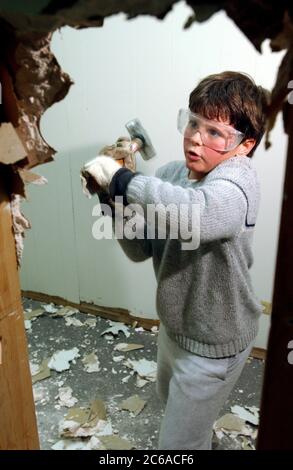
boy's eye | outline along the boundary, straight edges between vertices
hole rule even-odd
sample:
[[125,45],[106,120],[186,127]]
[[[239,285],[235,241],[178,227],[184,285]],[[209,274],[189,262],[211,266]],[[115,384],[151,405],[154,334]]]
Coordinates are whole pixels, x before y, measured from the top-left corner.
[[188,127],[191,129],[195,129],[198,128],[198,123],[195,121],[189,121],[188,123]]
[[221,132],[214,128],[211,128],[207,129],[210,136],[215,137],[224,137],[222,133]]

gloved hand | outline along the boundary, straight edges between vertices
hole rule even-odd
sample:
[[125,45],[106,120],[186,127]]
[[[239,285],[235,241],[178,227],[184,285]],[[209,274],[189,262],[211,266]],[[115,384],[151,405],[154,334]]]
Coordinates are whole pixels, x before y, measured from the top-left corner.
[[101,155],[103,156],[98,156],[92,160],[86,163],[82,169],[82,173],[84,176],[89,175],[94,179],[97,184],[99,189],[102,189],[108,191],[109,186],[114,175],[122,167],[114,159],[108,156]]
[[[123,166],[128,169],[134,172],[135,170],[135,157],[129,137],[120,137],[114,145],[106,146],[99,152],[100,157],[97,157],[85,164],[81,171],[81,179],[83,191],[86,196],[89,197],[94,194],[98,194],[99,198],[103,192],[102,199],[107,194],[108,188],[112,178],[117,170]],[[100,158],[103,158],[103,166]]]
[[132,146],[132,143],[129,137],[119,137],[115,144],[103,147],[99,153],[99,155],[105,155],[110,156],[115,159],[118,163],[134,172],[136,168],[135,157]]

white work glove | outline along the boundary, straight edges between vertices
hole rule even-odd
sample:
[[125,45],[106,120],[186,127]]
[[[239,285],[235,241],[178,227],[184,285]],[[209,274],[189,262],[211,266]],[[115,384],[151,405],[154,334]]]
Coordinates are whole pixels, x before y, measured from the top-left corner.
[[106,146],[99,151],[99,155],[106,155],[110,156],[116,160],[123,166],[131,170],[131,171],[135,171],[136,167],[135,158],[134,152],[132,147],[132,143],[129,137],[119,137],[115,144]]
[[87,174],[91,176],[96,182],[98,186],[104,190],[108,191],[109,186],[114,175],[122,167],[114,159],[108,156],[101,155],[86,163],[82,169],[82,174]]

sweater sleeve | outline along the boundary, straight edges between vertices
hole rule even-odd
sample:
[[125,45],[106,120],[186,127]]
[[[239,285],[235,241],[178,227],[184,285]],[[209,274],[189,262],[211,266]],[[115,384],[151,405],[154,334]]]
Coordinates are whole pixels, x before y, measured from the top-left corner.
[[[121,236],[117,237],[118,242],[128,258],[135,262],[140,262],[152,257],[152,243],[150,239],[148,239],[147,227],[144,215],[140,214],[136,214],[135,220],[136,224],[136,233],[140,238],[129,239],[125,234],[125,229],[130,218],[130,215],[125,215],[125,210],[128,211],[120,205],[116,205],[114,211],[111,213],[115,216],[112,221],[113,231],[117,236],[117,227],[123,227],[123,239]],[[162,178],[166,172],[167,165],[165,165],[156,171],[156,178]],[[132,176],[128,181],[134,178]],[[119,232],[121,235],[121,228]]]
[[127,212],[127,208],[125,208],[121,205],[116,204],[113,213],[112,225],[115,236],[123,251],[129,259],[135,262],[140,262],[152,257],[152,246],[151,241],[147,239],[146,224],[143,216],[139,214],[136,214],[135,221],[136,234],[138,237],[130,239],[127,235],[127,232],[131,231],[131,226],[127,231],[127,225],[132,217]]
[[[237,235],[245,225],[247,209],[247,201],[244,193],[238,185],[228,180],[222,179],[215,179],[200,186],[184,188],[170,183],[161,181],[161,179],[154,177],[146,177],[139,174],[131,180],[127,188],[127,199],[129,203],[136,203],[142,205],[147,220],[148,205],[154,205],[158,207],[158,211],[163,210],[170,204],[173,208],[170,212],[170,215],[166,219],[167,224],[172,222],[172,211],[177,212],[176,216],[180,223],[188,227],[189,232],[195,230],[199,235],[200,243],[207,243],[216,240],[230,238]],[[195,227],[192,207],[196,206],[199,211],[199,216]]]

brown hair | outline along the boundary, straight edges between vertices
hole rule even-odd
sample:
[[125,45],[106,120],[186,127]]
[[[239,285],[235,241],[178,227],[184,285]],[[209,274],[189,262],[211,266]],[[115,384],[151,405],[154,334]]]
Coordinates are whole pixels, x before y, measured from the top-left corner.
[[245,134],[244,139],[252,138],[256,140],[256,144],[247,156],[251,157],[260,142],[265,131],[266,117],[266,110],[269,103],[269,92],[260,86],[257,86],[249,75],[237,72],[230,71],[226,71],[221,73],[210,75],[199,82],[197,86],[191,93],[189,97],[189,107],[192,112],[198,113],[209,119],[226,120],[238,130]]

